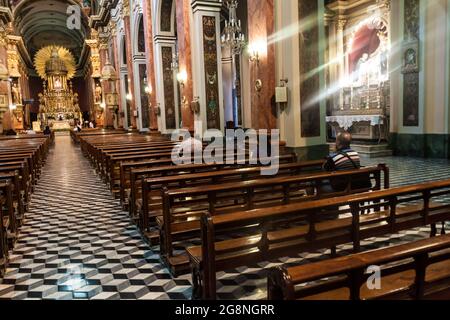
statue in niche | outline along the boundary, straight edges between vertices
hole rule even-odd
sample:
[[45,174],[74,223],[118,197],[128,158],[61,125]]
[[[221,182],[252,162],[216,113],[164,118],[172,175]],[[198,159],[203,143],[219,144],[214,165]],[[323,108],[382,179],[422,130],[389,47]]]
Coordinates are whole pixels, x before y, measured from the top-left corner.
[[101,103],[102,101],[102,90],[101,86],[97,83],[96,85],[95,92],[95,102],[97,103]]
[[405,53],[405,66],[407,67],[416,66],[417,64],[416,52],[414,50],[410,48]]
[[20,91],[17,85],[17,83],[13,83],[11,90],[12,91],[12,95],[13,103],[17,105],[20,104],[21,104],[21,96]]
[[55,89],[60,89],[62,88],[62,84],[60,79],[61,78],[57,77],[55,79],[54,85]]
[[368,66],[369,54],[367,53],[363,53],[356,66],[356,68],[354,74],[355,76],[354,81],[356,82],[360,82],[364,80],[367,76],[368,72]]

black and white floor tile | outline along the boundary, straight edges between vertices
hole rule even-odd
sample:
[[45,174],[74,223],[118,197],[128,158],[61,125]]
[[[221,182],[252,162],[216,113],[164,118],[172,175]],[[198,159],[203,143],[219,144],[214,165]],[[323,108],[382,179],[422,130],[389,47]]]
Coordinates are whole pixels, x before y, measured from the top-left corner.
[[[108,189],[67,135],[57,135],[55,147],[50,153],[47,163],[35,192],[16,246],[10,256],[11,262],[4,278],[0,283],[0,299],[191,299],[190,274],[173,279],[160,261],[157,248],[150,248],[129,219],[127,212],[122,211],[118,201],[113,199]],[[328,258],[328,252],[324,250],[319,252],[303,253],[294,258],[284,258],[218,273],[218,299],[262,299],[266,297],[266,277],[268,268],[282,264],[287,266],[301,264]],[[450,178],[450,160],[430,160],[390,157],[381,160],[387,163],[391,170],[391,185],[396,186],[446,178]],[[369,249],[421,239],[429,235],[429,228],[422,228],[395,235],[366,240],[363,244],[365,249]],[[379,163],[380,159],[364,160],[366,165]],[[341,246],[339,250],[347,251],[351,246]]]

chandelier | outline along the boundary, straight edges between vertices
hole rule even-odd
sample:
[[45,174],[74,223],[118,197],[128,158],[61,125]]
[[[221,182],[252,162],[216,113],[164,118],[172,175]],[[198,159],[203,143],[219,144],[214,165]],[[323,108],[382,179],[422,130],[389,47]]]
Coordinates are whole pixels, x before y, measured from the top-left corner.
[[223,33],[221,37],[222,46],[229,47],[233,55],[237,55],[241,54],[243,49],[245,46],[245,36],[242,32],[241,23],[240,19],[237,18],[236,10],[238,6],[238,0],[227,0],[226,3],[229,13],[229,19],[225,21],[225,27]]

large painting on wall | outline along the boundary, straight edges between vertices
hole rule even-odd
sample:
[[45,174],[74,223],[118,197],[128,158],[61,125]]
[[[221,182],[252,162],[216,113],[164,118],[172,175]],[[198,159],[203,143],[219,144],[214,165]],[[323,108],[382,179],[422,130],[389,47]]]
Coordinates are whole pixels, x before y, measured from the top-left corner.
[[404,33],[405,43],[403,47],[402,68],[402,72],[404,75],[403,102],[403,125],[406,127],[415,127],[419,126],[419,74],[420,70],[419,61],[420,21],[420,0],[405,0],[405,20]]
[[319,67],[319,44],[318,7],[318,1],[305,1],[299,0],[299,20],[302,21],[314,18],[313,24],[308,24],[307,28],[302,29],[300,33],[300,66],[301,82],[300,86],[301,100],[301,133],[302,137],[317,137],[321,135],[320,124],[320,102],[316,99],[320,89],[320,78],[319,73],[315,72],[311,74],[312,71]]
[[220,110],[218,80],[218,65],[217,61],[218,57],[217,52],[216,18],[212,16],[203,16],[203,39],[204,55],[206,99],[207,121],[207,129],[221,129],[220,120]]
[[163,76],[164,88],[164,99],[165,111],[166,129],[171,130],[176,129],[175,99],[175,90],[173,74],[172,66],[173,48],[168,46],[166,47],[162,47]]

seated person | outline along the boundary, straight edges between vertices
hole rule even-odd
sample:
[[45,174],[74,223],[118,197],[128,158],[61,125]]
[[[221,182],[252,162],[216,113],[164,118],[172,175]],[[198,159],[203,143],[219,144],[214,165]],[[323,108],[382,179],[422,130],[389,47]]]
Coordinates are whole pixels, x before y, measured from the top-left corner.
[[44,135],[51,135],[51,131],[49,126],[46,126],[44,132],[43,130]]
[[[347,132],[342,132],[337,135],[336,140],[336,152],[329,155],[323,167],[324,171],[332,172],[359,169],[361,167],[359,154],[350,148],[352,138],[351,134]],[[324,194],[344,191],[347,186],[347,180],[345,179],[334,179],[331,182],[329,179],[323,180],[321,186],[319,186],[319,193]],[[363,183],[357,182],[361,179],[352,183],[352,189],[359,189],[359,184],[364,184],[364,187],[370,188],[367,183],[368,181],[370,184],[370,180]],[[307,194],[309,195],[313,195],[315,191],[308,187]]]
[[[336,140],[336,152],[330,155],[323,167],[324,170],[330,172],[352,170],[361,168],[360,158],[358,153],[351,148],[352,137],[350,133],[346,132],[342,132],[337,135]],[[345,179],[335,179],[332,181],[324,181],[321,192],[326,193],[343,191],[346,189],[348,181]],[[365,175],[352,180],[351,188],[355,190],[364,189],[369,189],[372,187],[370,177]]]

